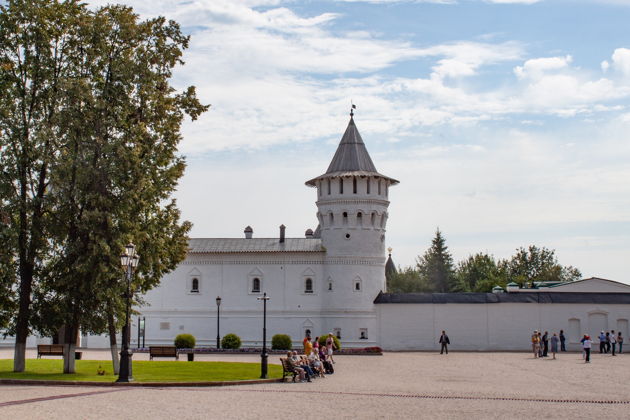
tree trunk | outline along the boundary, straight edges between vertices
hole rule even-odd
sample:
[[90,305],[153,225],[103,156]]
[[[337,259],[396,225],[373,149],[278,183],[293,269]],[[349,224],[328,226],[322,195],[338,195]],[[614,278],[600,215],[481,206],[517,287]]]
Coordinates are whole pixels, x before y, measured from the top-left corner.
[[71,322],[72,325],[66,325],[64,337],[64,356],[63,354],[64,367],[63,374],[71,374],[75,373],[75,360],[76,342],[78,327],[75,322]]
[[108,315],[108,323],[110,346],[111,354],[112,358],[113,370],[115,375],[118,375],[120,366],[119,354],[117,346],[116,331],[115,323],[113,313],[110,311]]
[[16,335],[14,353],[14,372],[23,372],[25,369],[25,359],[26,343],[29,331],[30,305],[30,298],[32,287],[32,266],[28,265],[24,260],[26,252],[22,252],[20,260],[20,277],[19,308],[16,325]]

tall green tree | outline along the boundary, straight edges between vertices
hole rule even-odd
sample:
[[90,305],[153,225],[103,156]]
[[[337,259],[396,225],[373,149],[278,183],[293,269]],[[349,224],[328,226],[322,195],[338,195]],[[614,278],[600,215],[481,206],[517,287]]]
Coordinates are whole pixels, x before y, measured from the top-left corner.
[[0,152],[0,189],[3,211],[11,221],[12,232],[6,233],[13,243],[7,247],[15,253],[8,271],[16,273],[18,312],[9,331],[16,335],[14,371],[23,371],[25,366],[25,348],[30,329],[32,298],[38,286],[36,281],[48,256],[48,228],[51,207],[49,196],[50,168],[59,156],[60,125],[59,114],[64,98],[62,81],[69,76],[70,64],[66,57],[77,53],[73,42],[76,30],[80,23],[81,8],[74,0],[61,3],[44,0],[10,0],[0,7]]
[[422,279],[431,287],[433,291],[442,293],[451,291],[455,285],[455,273],[453,259],[446,245],[446,241],[438,227],[432,242],[431,246],[422,257],[418,257],[416,265]]
[[530,245],[527,249],[522,247],[518,249],[516,253],[510,260],[506,261],[505,266],[508,282],[516,282],[522,287],[531,286],[535,282],[543,281],[564,282],[579,280],[581,277],[581,271],[571,266],[563,266],[559,264],[554,250],[550,250],[544,247],[540,248],[534,245]]
[[[51,152],[55,159],[47,163],[46,202],[49,207],[46,232],[40,233],[47,242],[45,263],[40,267],[38,288],[33,291],[36,329],[50,334],[61,325],[65,326],[64,372],[74,372],[73,348],[77,331],[100,333],[112,328],[112,321],[119,325],[125,308],[122,293],[126,288],[119,265],[119,256],[127,242],[134,241],[142,258],[132,289],[141,294],[159,283],[160,278],[184,258],[190,224],[179,220],[179,210],[170,198],[185,167],[185,162],[177,153],[181,125],[186,115],[194,119],[208,108],[199,103],[192,87],[179,92],[170,85],[173,67],[182,64],[181,56],[189,41],[176,23],[159,18],[140,21],[130,8],[112,5],[93,12],[73,2],[72,13],[59,12],[68,23],[59,30],[69,49],[60,60],[66,70],[59,80],[60,102],[52,128],[56,135]],[[32,12],[44,20],[49,16],[48,9],[60,7],[58,2],[41,0]],[[11,2],[5,11],[9,14],[19,15],[21,2]]]
[[491,292],[493,287],[498,286],[505,287],[507,283],[507,278],[503,269],[498,265],[493,256],[486,253],[478,253],[458,262],[455,275],[456,279],[455,287],[453,291],[464,292]]
[[426,277],[421,276],[418,270],[412,267],[407,267],[403,268],[399,267],[398,271],[390,273],[386,276],[387,282],[387,292],[392,293],[421,293],[433,291],[433,286],[429,284]]

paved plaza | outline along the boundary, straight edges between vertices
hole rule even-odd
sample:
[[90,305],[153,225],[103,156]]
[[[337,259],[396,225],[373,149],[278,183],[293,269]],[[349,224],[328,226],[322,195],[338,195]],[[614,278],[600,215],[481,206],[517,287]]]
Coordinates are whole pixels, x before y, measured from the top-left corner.
[[[624,354],[616,356],[593,354],[592,364],[584,364],[580,354],[572,353],[560,354],[557,360],[535,359],[528,353],[452,353],[447,356],[431,353],[387,353],[382,356],[338,356],[335,375],[309,383],[278,383],[257,385],[204,388],[126,388],[74,386],[0,386],[0,418],[7,419],[198,419],[282,419],[286,418],[315,419],[381,419],[430,418],[459,419],[518,418],[529,419],[538,417],[575,419],[601,417],[630,418],[630,356]],[[201,355],[198,360],[260,361],[257,355]],[[84,357],[91,359],[107,359],[108,351],[86,351]],[[0,358],[10,358],[13,352],[3,348]],[[146,354],[136,354],[135,359],[148,359]],[[271,356],[270,361],[278,363],[278,356]]]

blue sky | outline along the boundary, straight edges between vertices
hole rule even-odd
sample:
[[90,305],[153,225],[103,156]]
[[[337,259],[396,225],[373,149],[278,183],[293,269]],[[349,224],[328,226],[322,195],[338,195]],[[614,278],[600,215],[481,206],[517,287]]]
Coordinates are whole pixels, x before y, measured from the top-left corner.
[[288,235],[298,237],[316,225],[315,193],[303,183],[325,171],[346,126],[351,99],[357,106],[356,122],[378,170],[402,182],[392,189],[387,238],[398,264],[409,265],[427,248],[438,226],[443,232],[456,261],[476,252],[488,252],[499,258],[510,257],[518,247],[533,244],[555,249],[561,263],[580,267],[585,277],[597,276],[630,283],[630,30],[630,0],[592,0],[324,1],[222,0],[127,2],[144,17],[163,15],[179,22],[193,38],[184,58],[187,64],[175,72],[174,83],[179,88],[195,84],[203,101],[214,105],[198,122],[185,124],[181,149],[190,164],[176,196],[184,217],[194,223],[191,237],[241,237],[244,227],[251,224],[257,237],[276,236],[279,224],[286,224]]

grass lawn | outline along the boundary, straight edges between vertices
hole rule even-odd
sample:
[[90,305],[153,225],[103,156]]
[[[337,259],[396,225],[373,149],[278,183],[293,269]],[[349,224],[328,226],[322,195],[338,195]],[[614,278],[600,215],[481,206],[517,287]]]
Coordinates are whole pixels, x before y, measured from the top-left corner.
[[[179,361],[133,361],[133,376],[135,382],[190,382],[213,381],[227,381],[256,379],[260,378],[260,364],[256,363],[210,362],[197,361],[193,362]],[[111,382],[116,380],[117,376],[113,375],[111,361],[76,360],[76,374],[63,374],[63,361],[59,359],[26,359],[26,372],[18,373],[12,372],[13,366],[13,359],[0,359],[0,378],[48,380],[88,381]],[[282,378],[282,369],[280,365],[268,364],[268,378]],[[100,365],[106,371],[105,375],[101,376],[96,374]]]

